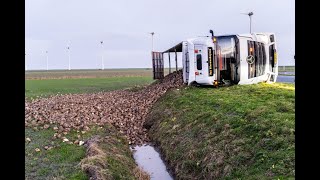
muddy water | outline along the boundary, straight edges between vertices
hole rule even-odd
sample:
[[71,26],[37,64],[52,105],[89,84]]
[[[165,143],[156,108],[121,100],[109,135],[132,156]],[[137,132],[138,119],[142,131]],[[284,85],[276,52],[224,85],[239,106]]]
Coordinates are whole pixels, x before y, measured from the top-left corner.
[[155,150],[153,146],[149,145],[145,145],[141,146],[135,146],[130,148],[133,152],[134,158],[139,167],[140,167],[149,174],[150,174],[151,180],[173,180],[172,176],[167,172],[166,166],[162,160],[159,153]]

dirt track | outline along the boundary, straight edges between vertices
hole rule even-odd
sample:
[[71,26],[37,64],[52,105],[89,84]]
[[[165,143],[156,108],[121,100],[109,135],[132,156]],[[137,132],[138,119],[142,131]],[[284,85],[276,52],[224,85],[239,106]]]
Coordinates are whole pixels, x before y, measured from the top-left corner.
[[172,73],[165,77],[162,82],[152,84],[136,92],[121,90],[103,93],[87,94],[58,95],[48,98],[39,99],[25,103],[25,126],[29,127],[52,128],[56,131],[55,138],[63,138],[64,133],[68,132],[73,129],[81,131],[87,131],[91,125],[97,125],[101,126],[106,123],[110,123],[116,127],[120,132],[126,136],[129,141],[129,144],[140,144],[149,141],[146,132],[147,131],[143,126],[147,113],[152,106],[168,89],[179,87],[183,85],[181,69],[180,71]]

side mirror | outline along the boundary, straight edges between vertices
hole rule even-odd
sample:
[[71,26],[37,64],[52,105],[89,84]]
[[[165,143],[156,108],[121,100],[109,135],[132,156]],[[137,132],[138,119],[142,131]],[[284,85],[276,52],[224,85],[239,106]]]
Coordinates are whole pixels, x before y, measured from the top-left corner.
[[208,31],[211,33],[213,39],[214,36],[214,34],[213,30]]

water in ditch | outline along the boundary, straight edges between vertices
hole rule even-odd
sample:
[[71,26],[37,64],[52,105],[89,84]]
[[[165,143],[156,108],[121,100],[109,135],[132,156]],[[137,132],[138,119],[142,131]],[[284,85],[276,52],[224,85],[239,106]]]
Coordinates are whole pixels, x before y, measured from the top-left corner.
[[165,164],[162,160],[160,155],[155,149],[153,146],[144,144],[146,145],[139,146],[135,146],[131,147],[132,152],[133,150],[133,155],[135,160],[139,167],[140,167],[150,175],[151,179],[152,180],[173,180],[172,176],[168,172]]

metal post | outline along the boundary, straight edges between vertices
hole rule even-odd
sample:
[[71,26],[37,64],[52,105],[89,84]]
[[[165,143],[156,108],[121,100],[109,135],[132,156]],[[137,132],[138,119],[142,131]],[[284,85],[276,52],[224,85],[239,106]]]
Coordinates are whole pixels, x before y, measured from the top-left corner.
[[160,55],[161,69],[161,77],[163,80],[164,76],[164,64],[163,57],[163,53],[159,53]]
[[169,62],[169,75],[171,72],[171,66],[170,55],[170,51],[168,52]]
[[155,61],[154,54],[152,51],[151,55],[152,53],[152,59],[153,73],[153,79],[155,79]]
[[155,71],[155,54],[153,52],[154,48],[153,50],[153,38],[154,32],[149,33],[152,35],[152,42],[151,55],[153,63],[153,69],[154,73],[153,71],[154,76],[154,80],[156,78]]
[[176,71],[178,71],[177,57],[177,53],[175,48],[175,59],[176,67]]

